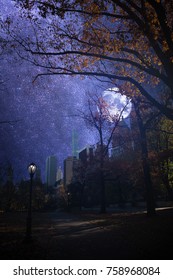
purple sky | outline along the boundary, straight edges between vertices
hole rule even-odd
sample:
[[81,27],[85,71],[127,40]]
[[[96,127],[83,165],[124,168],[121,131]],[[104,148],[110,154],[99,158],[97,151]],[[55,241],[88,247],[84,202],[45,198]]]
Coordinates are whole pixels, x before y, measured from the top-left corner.
[[[46,157],[50,155],[56,155],[59,163],[62,167],[63,159],[72,154],[72,131],[74,128],[78,132],[79,144],[79,150],[87,144],[94,143],[96,140],[94,133],[88,130],[82,120],[79,118],[69,116],[73,115],[83,108],[86,97],[86,92],[95,89],[96,82],[89,79],[80,80],[80,77],[44,77],[38,79],[33,84],[33,80],[38,70],[26,61],[16,60],[12,51],[8,54],[1,56],[0,72],[1,78],[4,82],[3,90],[0,91],[0,121],[10,121],[20,120],[12,124],[0,124],[0,165],[2,166],[10,162],[14,169],[14,174],[17,181],[23,178],[25,179],[28,177],[27,170],[27,165],[31,162],[35,162],[41,170],[43,181],[44,179],[45,165]],[[14,15],[13,8],[10,1],[4,1],[0,0],[0,4],[2,8],[0,16],[4,18],[11,13]],[[16,12],[15,13],[15,19],[17,19]]]

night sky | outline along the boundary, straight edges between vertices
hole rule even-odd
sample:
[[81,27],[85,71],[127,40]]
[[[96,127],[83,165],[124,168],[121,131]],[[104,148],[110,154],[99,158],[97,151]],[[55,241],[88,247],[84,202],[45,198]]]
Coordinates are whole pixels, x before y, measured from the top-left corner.
[[[65,157],[72,155],[72,134],[73,128],[78,132],[78,145],[79,149],[83,148],[86,144],[92,144],[97,141],[95,133],[87,128],[83,120],[79,117],[73,116],[78,114],[78,110],[83,110],[86,103],[86,92],[91,91],[98,90],[98,82],[88,78],[82,79],[78,77],[59,76],[49,77],[48,76],[39,78],[33,83],[34,78],[38,71],[35,66],[33,66],[28,62],[17,59],[16,55],[12,52],[8,52],[0,56],[1,61],[0,66],[0,78],[3,83],[0,90],[0,122],[11,121],[13,122],[0,124],[0,166],[2,167],[11,162],[14,170],[14,177],[16,181],[28,178],[27,167],[30,162],[35,162],[41,170],[43,182],[45,178],[45,164],[47,156],[52,155],[57,155],[58,165],[62,166]],[[4,1],[0,0],[1,12],[1,18],[11,14],[14,16],[13,7],[10,1]],[[15,17],[17,21],[16,10],[15,12]],[[25,23],[21,22],[22,26]]]

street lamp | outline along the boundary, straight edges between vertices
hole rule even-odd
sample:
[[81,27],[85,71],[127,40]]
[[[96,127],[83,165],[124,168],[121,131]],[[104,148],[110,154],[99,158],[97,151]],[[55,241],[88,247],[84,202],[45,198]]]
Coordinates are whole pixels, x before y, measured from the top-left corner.
[[32,189],[33,181],[33,177],[36,171],[36,167],[37,168],[35,164],[34,163],[30,163],[28,167],[28,171],[30,175],[30,185],[29,198],[28,211],[26,225],[26,241],[31,241],[31,236],[32,236],[31,232],[32,222]]
[[68,192],[67,195],[67,209],[70,210],[70,192]]

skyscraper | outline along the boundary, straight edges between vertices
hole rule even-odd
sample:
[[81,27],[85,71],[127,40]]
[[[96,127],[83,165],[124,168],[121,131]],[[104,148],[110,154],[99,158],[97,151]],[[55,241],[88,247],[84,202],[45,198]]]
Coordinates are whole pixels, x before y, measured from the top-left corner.
[[79,160],[75,157],[74,157],[70,156],[72,157],[67,157],[64,161],[64,185],[67,186],[72,183],[73,179],[74,179],[78,168]]
[[59,167],[56,174],[56,181],[59,181],[63,179],[63,173],[60,165]]
[[79,158],[81,161],[83,165],[84,166],[86,167],[92,163],[94,159],[95,148],[94,145],[87,145],[86,147],[79,151]]
[[56,156],[49,156],[46,160],[46,183],[48,187],[53,186],[54,186],[56,181],[57,165],[57,160]]

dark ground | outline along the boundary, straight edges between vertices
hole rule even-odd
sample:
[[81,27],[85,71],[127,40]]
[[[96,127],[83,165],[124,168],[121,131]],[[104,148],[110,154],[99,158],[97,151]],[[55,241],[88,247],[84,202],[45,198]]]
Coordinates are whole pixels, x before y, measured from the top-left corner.
[[81,259],[94,259],[98,260],[101,259],[105,260],[112,259],[124,259],[128,260],[133,259],[145,260],[150,259],[162,260],[173,259],[173,209],[158,210],[155,217],[149,217],[144,213],[110,213],[102,215],[93,212],[67,213],[61,212],[39,213],[33,213],[33,228],[32,232],[33,240],[30,244],[24,242],[26,219],[26,213],[0,213],[0,243],[1,259],[8,260],[16,259],[17,260],[37,259],[41,260],[52,259],[70,260]]

